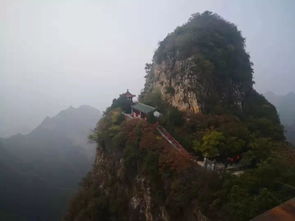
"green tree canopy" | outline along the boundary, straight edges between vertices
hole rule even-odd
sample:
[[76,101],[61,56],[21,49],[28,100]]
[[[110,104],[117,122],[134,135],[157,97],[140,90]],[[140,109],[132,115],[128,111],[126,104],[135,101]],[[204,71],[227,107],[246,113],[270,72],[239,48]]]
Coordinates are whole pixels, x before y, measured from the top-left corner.
[[204,63],[211,65],[213,74],[215,77],[224,78],[230,78],[235,81],[240,81],[252,83],[252,64],[249,59],[249,56],[244,49],[245,45],[245,40],[235,25],[226,21],[218,15],[208,11],[201,14],[199,13],[192,15],[188,22],[182,26],[176,28],[174,32],[170,33],[164,40],[160,42],[159,47],[155,53],[153,59],[155,63],[160,63],[163,61],[175,62],[175,60],[182,60],[192,56],[192,55],[196,57]]
[[225,142],[225,138],[223,134],[220,132],[214,130],[209,132],[203,136],[201,144],[197,145],[196,149],[201,152],[204,157],[213,158],[217,158],[215,157],[219,156],[221,150],[224,146]]

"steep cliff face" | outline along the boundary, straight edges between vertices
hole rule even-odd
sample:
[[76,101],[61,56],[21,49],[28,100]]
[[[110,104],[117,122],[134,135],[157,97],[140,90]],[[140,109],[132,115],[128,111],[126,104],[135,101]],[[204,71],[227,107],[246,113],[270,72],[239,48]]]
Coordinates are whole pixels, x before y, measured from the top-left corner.
[[[148,121],[125,118],[122,112],[126,107],[120,98],[114,100],[113,104],[106,112],[91,138],[97,142],[98,148],[94,168],[84,180],[81,189],[73,201],[65,219],[70,221],[89,220],[192,220],[196,221],[219,220],[248,220],[258,213],[275,205],[275,199],[285,200],[289,195],[285,189],[278,187],[276,183],[286,180],[295,185],[293,167],[286,166],[282,151],[289,152],[285,147],[283,131],[275,108],[252,88],[252,65],[244,48],[244,40],[236,26],[209,12],[194,15],[185,25],[178,28],[161,42],[153,58],[153,63],[146,66],[147,73],[145,87],[139,99],[144,103],[156,106],[162,114],[157,122],[148,115]],[[192,160],[205,157],[223,164],[228,164],[230,159],[240,159],[241,167],[249,170],[239,177],[235,177],[229,172],[216,173],[200,167]],[[159,132],[157,125],[164,127],[181,143],[186,154],[181,154]]]
[[111,124],[103,120],[100,125],[105,124],[103,130],[117,130],[116,135],[104,134],[99,134],[100,146],[97,151],[96,160],[93,169],[83,181],[82,189],[73,201],[66,220],[146,220],[150,221],[155,220],[200,220],[205,221],[209,219],[202,212],[214,211],[214,208],[203,208],[204,202],[212,201],[214,197],[209,197],[200,202],[201,192],[205,193],[210,190],[218,188],[218,182],[214,185],[209,186],[208,182],[219,179],[213,174],[204,171],[182,155],[160,136],[155,127],[141,120],[119,121],[114,118],[118,119],[122,116],[118,115],[115,110],[108,113],[107,118],[115,120]]
[[229,110],[242,111],[243,107],[243,103],[247,94],[253,90],[252,85],[252,65],[244,48],[244,40],[236,26],[224,20],[217,15],[207,12],[194,15],[188,22],[171,33],[162,41],[153,58],[153,63],[147,66],[147,80],[143,96],[155,90],[161,91],[162,98],[170,104],[182,111],[212,113],[216,112],[220,108]]
[[[182,111],[191,111],[196,113],[200,112],[201,106],[198,95],[202,93],[195,93],[196,89],[200,92],[205,88],[195,88],[198,84],[198,76],[192,73],[191,68],[192,63],[190,58],[186,60],[184,61],[179,61],[174,64],[173,67],[164,62],[161,64],[154,66],[154,78],[152,84],[152,90],[159,90],[163,99],[167,101],[168,103]],[[169,75],[172,72],[176,74],[173,76]]]
[[220,81],[217,79],[207,79],[203,70],[197,67],[198,57],[193,56],[184,60],[176,61],[173,65],[163,61],[161,64],[153,64],[152,70],[151,84],[149,88],[150,91],[160,91],[162,98],[180,111],[196,113],[201,112],[210,112],[219,105],[219,106],[235,108],[242,111],[243,103],[247,94],[248,93],[253,90],[251,86],[229,80],[230,81]]

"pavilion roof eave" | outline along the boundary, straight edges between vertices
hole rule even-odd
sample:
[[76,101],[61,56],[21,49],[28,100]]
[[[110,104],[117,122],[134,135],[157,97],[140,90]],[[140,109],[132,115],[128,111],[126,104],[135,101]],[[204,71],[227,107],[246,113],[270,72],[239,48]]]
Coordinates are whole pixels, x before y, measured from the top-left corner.
[[157,109],[156,108],[149,105],[148,105],[141,103],[137,103],[131,106],[131,107],[136,110],[146,114],[153,112]]

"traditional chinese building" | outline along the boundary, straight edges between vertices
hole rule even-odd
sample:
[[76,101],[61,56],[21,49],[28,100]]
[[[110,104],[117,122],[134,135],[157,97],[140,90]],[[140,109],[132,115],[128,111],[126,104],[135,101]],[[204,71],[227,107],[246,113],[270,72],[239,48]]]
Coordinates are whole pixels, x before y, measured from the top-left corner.
[[132,94],[131,94],[127,88],[127,91],[125,93],[121,94],[121,96],[125,96],[132,104],[133,102],[133,97],[137,96]]
[[131,106],[131,116],[135,118],[141,118],[146,120],[148,115],[152,113],[156,117],[157,113],[156,108],[149,105],[148,105],[141,103],[137,103]]
[[126,114],[133,118],[139,118],[147,120],[147,118],[149,114],[153,114],[153,116],[157,118],[161,115],[160,114],[157,110],[156,112],[156,108],[149,105],[137,102],[135,104],[133,101],[133,97],[137,96],[132,94],[131,94],[127,88],[127,91],[119,96],[121,97],[125,97],[130,102],[125,103],[124,105],[124,109],[123,109],[125,113]]

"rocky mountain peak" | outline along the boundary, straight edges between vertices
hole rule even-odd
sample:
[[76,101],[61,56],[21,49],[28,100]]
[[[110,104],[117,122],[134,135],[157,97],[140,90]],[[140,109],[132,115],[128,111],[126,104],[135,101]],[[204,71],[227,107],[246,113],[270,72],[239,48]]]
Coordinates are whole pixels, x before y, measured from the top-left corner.
[[143,96],[154,91],[159,91],[163,99],[173,106],[182,111],[196,112],[214,112],[221,107],[224,109],[229,109],[242,110],[245,97],[253,91],[252,84],[252,64],[244,47],[245,43],[241,34],[234,24],[228,22],[219,16],[210,12],[193,15],[185,25],[176,28],[174,32],[170,33],[160,44],[154,55],[152,64],[147,65],[147,80]]

